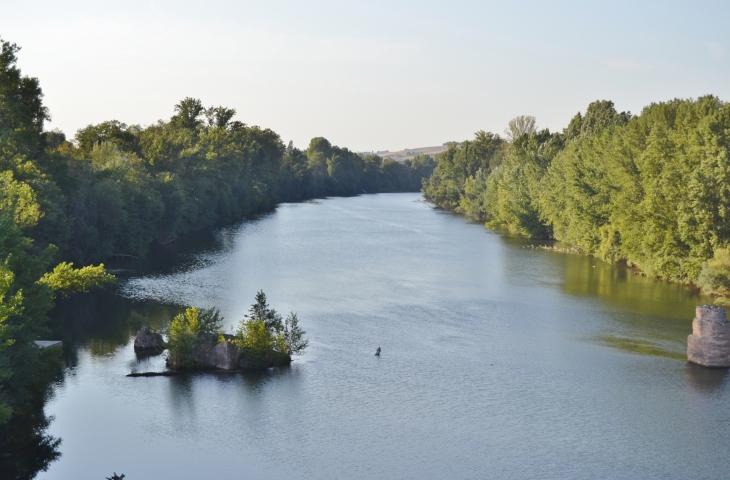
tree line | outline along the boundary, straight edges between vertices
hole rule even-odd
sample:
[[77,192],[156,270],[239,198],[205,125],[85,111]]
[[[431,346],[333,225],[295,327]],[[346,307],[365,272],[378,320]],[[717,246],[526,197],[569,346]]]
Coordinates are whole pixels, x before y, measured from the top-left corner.
[[608,262],[623,262],[649,276],[698,285],[707,293],[718,296],[721,304],[730,286],[730,106],[713,95],[695,99],[678,99],[649,105],[638,115],[616,111],[612,101],[597,101],[590,104],[585,112],[576,114],[561,132],[536,129],[533,117],[519,117],[511,122],[505,139],[494,133],[477,132],[474,140],[452,145],[437,157],[438,165],[423,187],[424,197],[439,207],[461,213],[484,222],[488,228],[506,227],[510,232],[530,237],[559,240]]
[[305,151],[283,143],[279,135],[270,129],[247,125],[234,119],[236,110],[224,107],[205,107],[199,99],[185,98],[176,105],[170,119],[144,127],[112,120],[80,129],[71,140],[63,132],[44,128],[50,117],[38,79],[23,75],[17,65],[18,46],[0,39],[0,472],[19,472],[33,470],[22,463],[28,456],[3,454],[11,447],[45,453],[45,465],[54,458],[57,441],[40,433],[32,438],[33,445],[22,446],[18,432],[42,432],[46,422],[41,408],[49,382],[58,372],[58,354],[35,347],[32,341],[49,336],[48,316],[57,295],[65,296],[106,284],[114,280],[99,263],[112,258],[138,257],[145,254],[152,243],[167,243],[191,231],[228,223],[274,208],[279,202],[298,201],[323,196],[383,192],[417,191],[435,167],[435,161],[427,156],[400,163],[334,146],[324,138],[314,138]]

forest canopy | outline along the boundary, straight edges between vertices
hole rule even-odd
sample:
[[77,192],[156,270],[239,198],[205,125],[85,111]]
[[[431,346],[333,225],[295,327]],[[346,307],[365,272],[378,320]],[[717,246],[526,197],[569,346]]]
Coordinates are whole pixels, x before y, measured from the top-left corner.
[[708,293],[725,296],[730,286],[730,106],[713,96],[649,104],[639,115],[616,111],[612,101],[597,101],[590,104],[585,113],[577,113],[562,132],[536,129],[529,117],[520,117],[510,124],[508,141],[494,134],[478,132],[474,140],[452,145],[447,151],[437,156],[438,165],[430,179],[424,182],[423,195],[439,207],[455,211],[485,222],[488,227],[505,227],[511,232],[534,238],[556,239],[609,262],[624,262],[648,275],[685,283],[696,283]]

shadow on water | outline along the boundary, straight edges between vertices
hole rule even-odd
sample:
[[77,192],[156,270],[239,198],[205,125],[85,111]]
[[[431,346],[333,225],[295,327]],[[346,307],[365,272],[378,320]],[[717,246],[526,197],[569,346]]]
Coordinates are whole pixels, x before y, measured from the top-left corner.
[[60,355],[57,349],[44,349],[39,353],[40,361],[36,361],[31,357],[30,364],[24,365],[25,369],[21,374],[32,375],[32,380],[27,385],[27,390],[22,392],[22,400],[17,402],[13,409],[13,415],[8,422],[0,426],[0,479],[32,479],[40,472],[46,471],[52,462],[58,459],[61,455],[59,448],[62,440],[47,433],[54,416],[47,416],[44,411],[45,404],[51,394],[51,384],[62,382]]
[[169,379],[168,400],[171,410],[175,412],[177,416],[192,419],[196,418],[197,407],[196,388],[200,389],[203,384],[210,381],[221,384],[234,384],[247,398],[258,399],[261,395],[266,385],[275,380],[285,378],[291,374],[292,368],[287,366],[269,368],[261,371],[233,371],[229,372],[221,371],[202,371],[182,372],[178,375]]
[[142,302],[129,300],[118,295],[111,289],[77,296],[60,302],[51,314],[54,338],[63,341],[65,358],[67,365],[74,365],[76,348],[80,346],[88,347],[93,356],[109,356],[114,354],[118,348],[127,345],[133,335],[142,327],[158,330],[162,329],[172,317],[181,311],[181,307],[151,302]]
[[216,254],[232,250],[235,246],[235,239],[240,229],[246,225],[257,222],[272,215],[272,212],[266,212],[234,224],[213,229],[191,232],[166,244],[152,244],[145,256],[137,258],[120,257],[111,259],[107,264],[107,269],[120,278],[143,275],[162,275],[191,269],[202,266],[201,262],[212,253]]
[[704,367],[688,362],[685,371],[688,384],[696,391],[703,393],[713,393],[720,390],[729,377],[730,369],[726,368],[710,368]]
[[291,366],[279,366],[260,371],[242,372],[240,376],[242,384],[247,391],[252,392],[260,391],[265,385],[274,380],[284,378],[292,374],[292,370]]
[[0,428],[0,478],[23,480],[35,478],[38,473],[47,470],[52,462],[56,460],[61,456],[60,448],[61,440],[46,433],[52,419],[45,415],[42,406],[28,408],[21,412],[17,412],[11,420]]

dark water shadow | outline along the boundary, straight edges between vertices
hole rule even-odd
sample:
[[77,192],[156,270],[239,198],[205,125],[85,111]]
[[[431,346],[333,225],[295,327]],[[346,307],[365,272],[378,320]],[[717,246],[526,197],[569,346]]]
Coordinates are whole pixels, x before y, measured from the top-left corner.
[[640,355],[658,356],[682,361],[686,361],[686,350],[679,351],[675,345],[669,344],[658,339],[644,339],[618,336],[614,336],[607,334],[601,334],[590,338],[589,341],[593,342],[627,352]]
[[235,248],[234,240],[240,230],[254,224],[275,214],[276,209],[288,204],[281,204],[275,208],[256,214],[252,214],[248,218],[228,224],[218,224],[202,230],[191,231],[172,241],[164,244],[156,243],[151,244],[146,255],[138,258],[122,257],[113,257],[107,261],[107,269],[122,279],[134,276],[147,275],[163,275],[199,267],[201,260],[213,254],[217,254]]
[[272,381],[288,377],[292,371],[291,366],[280,366],[262,370],[246,371],[196,370],[196,371],[182,372],[178,375],[170,378],[170,403],[173,408],[181,412],[194,413],[196,408],[194,397],[195,386],[198,381],[212,379],[218,382],[227,383],[234,382],[239,385],[246,394],[255,396],[262,390],[264,386]]
[[709,368],[687,362],[685,373],[688,383],[693,390],[703,393],[713,393],[719,390],[723,387],[730,377],[730,368]]
[[161,356],[166,350],[135,350],[135,357],[138,363],[148,363],[149,360]]
[[8,423],[0,427],[0,479],[29,480],[35,478],[38,473],[46,471],[52,462],[61,457],[60,448],[61,440],[48,434],[47,430],[54,417],[46,417],[42,408],[16,414]]
[[146,327],[156,331],[161,330],[171,318],[182,310],[181,307],[153,302],[143,302],[131,300],[118,295],[114,288],[76,296],[59,302],[50,315],[54,339],[62,340],[67,360],[72,363],[76,348],[80,346],[88,346],[93,356],[108,356],[114,354],[117,349],[126,345],[139,328]]
[[39,473],[47,470],[51,463],[61,457],[60,447],[61,439],[48,434],[48,429],[54,418],[45,414],[44,407],[51,395],[51,385],[63,382],[63,377],[59,352],[55,349],[45,349],[39,354],[47,359],[36,362],[30,370],[35,377],[27,386],[29,391],[22,392],[24,399],[13,404],[13,415],[8,422],[0,426],[0,479],[33,479]]

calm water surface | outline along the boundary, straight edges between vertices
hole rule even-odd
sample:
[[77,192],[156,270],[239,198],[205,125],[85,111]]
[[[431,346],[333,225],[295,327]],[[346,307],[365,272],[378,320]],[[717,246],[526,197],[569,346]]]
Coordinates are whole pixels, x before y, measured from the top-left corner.
[[[524,248],[530,242],[490,232],[460,217],[428,208],[416,194],[383,194],[282,205],[274,213],[156,256],[155,263],[124,273],[117,293],[84,298],[57,314],[57,331],[70,347],[68,371],[45,409],[55,417],[49,433],[62,438],[62,457],[39,479],[103,478],[115,471],[130,479],[201,478],[727,478],[730,467],[730,383],[726,370],[706,370],[686,364],[685,349],[695,305],[708,301],[685,287],[648,279],[588,257]],[[297,311],[312,343],[308,351],[289,367],[256,374],[199,373],[170,378],[126,378],[129,371],[164,370],[164,357],[136,358],[131,333],[142,324],[160,325],[182,305],[219,306],[230,329],[245,314],[259,288],[265,291],[271,305],[283,313]],[[379,345],[383,352],[379,358],[372,355]]]

